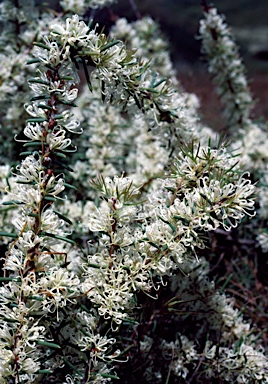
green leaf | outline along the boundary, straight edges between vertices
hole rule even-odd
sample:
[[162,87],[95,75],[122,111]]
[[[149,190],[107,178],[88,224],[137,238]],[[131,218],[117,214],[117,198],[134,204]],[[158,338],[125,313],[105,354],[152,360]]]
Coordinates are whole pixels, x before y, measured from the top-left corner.
[[59,152],[55,150],[55,154],[56,153],[58,157],[65,158],[66,158],[66,155],[63,153]]
[[32,154],[32,151],[25,151],[23,152],[22,152],[18,155],[21,156],[28,156]]
[[168,245],[166,244],[162,246],[164,247],[161,248],[162,253],[163,252],[168,249]]
[[147,91],[151,93],[157,94],[160,93],[156,90],[152,88],[141,88],[141,90]]
[[27,80],[29,81],[27,82],[32,83],[37,83],[45,85],[49,85],[50,84],[49,81],[44,80],[37,78],[31,78]]
[[62,76],[61,79],[64,80],[69,80],[74,81],[74,77],[70,76]]
[[18,235],[15,233],[13,233],[3,232],[1,230],[0,235],[1,236],[5,237],[18,238]]
[[33,142],[28,142],[22,145],[25,147],[32,146],[39,146],[43,143],[40,141],[31,141]]
[[27,65],[35,63],[39,63],[41,61],[37,58],[33,58],[35,59],[32,59],[26,62]]
[[59,103],[66,105],[73,106],[73,107],[77,107],[77,105],[75,103],[67,101],[61,100],[59,100]]
[[15,205],[24,204],[24,203],[19,201],[13,200],[15,201],[7,201],[2,203],[2,205]]
[[60,35],[60,33],[54,30],[52,30],[53,33],[57,35]]
[[37,340],[36,342],[38,345],[43,346],[54,349],[61,349],[61,347],[57,344],[41,340]]
[[92,86],[90,79],[90,78],[87,68],[85,60],[82,57],[82,63],[86,79],[89,90],[92,92],[93,89]]
[[49,374],[53,373],[53,371],[48,369],[40,369],[35,373],[40,374]]
[[49,110],[54,109],[50,106],[45,104],[38,104],[37,107],[42,109]]
[[20,323],[18,320],[5,317],[3,317],[3,320],[7,321],[5,322],[16,323]]
[[55,71],[55,68],[51,65],[49,63],[45,63],[47,64],[44,64],[44,66],[53,71]]
[[45,236],[46,236],[61,240],[69,243],[73,245],[76,245],[75,241],[66,237],[53,234],[54,233],[49,233],[44,231],[39,234]]
[[49,49],[51,48],[46,45],[40,42],[33,42],[33,45],[35,45],[39,47],[43,48],[47,50],[51,50]]
[[90,34],[93,22],[93,19],[91,19],[90,21],[89,19],[88,26],[89,29],[86,34],[88,34],[86,35]]
[[184,218],[178,215],[173,215],[173,218],[177,220],[179,220],[183,223],[181,224],[188,226],[190,222],[190,220],[186,218]]
[[67,183],[63,183],[63,185],[71,189],[77,190],[77,188],[76,187],[72,185]]
[[32,101],[45,100],[50,99],[50,95],[38,95],[40,96],[35,96],[30,99],[30,101]]
[[39,215],[38,214],[30,213],[27,215],[30,217],[39,217]]
[[0,206],[0,212],[6,212],[10,210],[16,209],[16,206],[12,205],[14,206],[9,206],[2,208]]
[[159,80],[159,81],[151,86],[152,88],[156,88],[158,86],[162,83],[166,81],[165,77],[164,79]]
[[115,380],[119,379],[117,380],[121,379],[117,376],[109,374],[101,373],[99,374],[104,378],[106,378],[117,379]]
[[[137,325],[141,324],[137,321],[131,318],[124,318],[123,321],[124,325],[125,323],[128,324],[133,324]],[[127,351],[129,349],[133,347],[131,346],[127,348],[126,348],[120,355]]]
[[133,97],[138,108],[139,109],[144,113],[144,109],[137,97],[135,93],[134,92]]
[[28,122],[44,122],[48,120],[45,118],[39,117],[35,117],[37,118],[32,118],[25,120]]
[[34,181],[17,181],[15,182],[19,184],[30,185],[34,185],[38,184]]
[[159,249],[159,246],[156,244],[150,241],[148,241],[148,243],[158,249]]
[[72,225],[73,224],[71,220],[59,212],[55,210],[54,209],[54,213],[56,213],[59,217],[60,218],[68,223]]
[[99,266],[99,265],[91,263],[88,263],[87,266],[98,269],[102,268]]
[[175,226],[171,223],[160,216],[157,217],[166,224],[169,225],[172,230],[173,233],[176,233],[177,231]]
[[80,304],[80,306],[85,312],[90,313],[90,311],[84,304]]
[[164,188],[168,191],[174,193],[176,190],[176,188],[169,186],[165,186]]
[[59,120],[64,118],[64,116],[62,115],[55,115],[54,118],[55,120]]
[[57,199],[54,197],[50,196],[46,196],[45,195],[44,200],[49,201],[53,201],[54,203]]
[[209,198],[204,194],[200,192],[199,192],[201,197],[211,205],[213,205],[213,204]]
[[77,70],[79,70],[79,66],[78,61],[77,59],[73,57],[72,60],[74,63]]
[[70,362],[69,361],[69,360],[64,357],[62,357],[62,360],[71,368],[82,377],[84,375]]
[[40,296],[28,296],[25,298],[38,301],[44,301],[44,298]]
[[112,41],[103,46],[100,51],[103,52],[108,49],[115,45],[116,45],[121,42],[119,41],[121,40],[115,40],[113,41]]
[[[11,278],[13,277],[0,277],[0,282],[6,282],[13,281],[17,282],[18,280],[18,278],[16,277]],[[20,279],[19,280],[20,282]]]

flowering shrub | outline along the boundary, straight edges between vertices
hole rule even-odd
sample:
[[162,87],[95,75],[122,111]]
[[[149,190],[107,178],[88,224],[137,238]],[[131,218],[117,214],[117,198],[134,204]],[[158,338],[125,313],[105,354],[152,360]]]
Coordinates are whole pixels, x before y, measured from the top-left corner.
[[[0,383],[106,383],[115,381],[156,383],[185,382],[267,383],[268,365],[262,343],[257,337],[257,331],[236,307],[234,299],[218,288],[210,273],[212,268],[213,233],[227,235],[252,218],[252,232],[265,251],[267,247],[267,234],[256,227],[255,215],[265,218],[267,175],[265,159],[259,155],[257,146],[247,147],[247,138],[254,128],[259,135],[266,133],[250,119],[251,98],[236,47],[223,20],[214,8],[206,7],[200,30],[204,52],[210,62],[209,67],[220,87],[231,132],[237,128],[234,141],[230,147],[199,121],[197,96],[186,93],[179,84],[157,24],[148,17],[130,24],[124,19],[117,20],[109,37],[94,24],[86,25],[83,15],[88,9],[110,5],[113,1],[60,1],[64,13],[43,11],[38,14],[32,2],[33,14],[30,18],[23,3],[6,0],[1,5],[2,19],[9,27],[1,36],[3,70],[1,74],[1,125],[14,128],[16,146],[8,135],[2,143],[3,163],[0,168],[1,204],[1,244],[4,249],[0,293]],[[130,364],[137,368],[137,378],[130,377],[126,372]],[[254,155],[262,165],[257,168],[250,161]],[[21,163],[16,160],[17,147],[21,149]],[[85,79],[86,87],[79,86],[80,77]],[[254,186],[258,177],[264,188]],[[28,116],[23,127],[24,108]],[[8,36],[12,36],[12,43],[7,45]],[[224,74],[219,74],[224,62]],[[258,195],[258,206],[253,205]],[[217,44],[227,48],[219,50]]]

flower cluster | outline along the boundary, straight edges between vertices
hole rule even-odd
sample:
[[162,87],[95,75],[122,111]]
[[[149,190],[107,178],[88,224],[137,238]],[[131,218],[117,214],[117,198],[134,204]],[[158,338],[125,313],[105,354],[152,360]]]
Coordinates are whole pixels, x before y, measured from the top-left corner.
[[88,257],[88,263],[84,264],[85,274],[85,278],[82,289],[92,301],[98,305],[99,313],[106,318],[111,318],[119,325],[124,318],[128,317],[128,312],[135,304],[133,292],[140,289],[147,291],[150,289],[148,267],[143,270],[145,264],[142,257],[135,252],[134,241],[135,243],[133,224],[133,220],[137,220],[137,208],[134,202],[140,192],[132,185],[132,181],[128,178],[120,178],[116,177],[113,179],[108,178],[96,180],[94,184],[96,188],[100,191],[100,195],[103,201],[100,207],[93,210],[90,216],[88,225],[91,231],[100,233],[100,237],[95,245],[96,252]]
[[75,60],[76,57],[80,57],[83,63],[85,72],[89,86],[92,87],[87,68],[88,64],[92,65],[95,69],[92,79],[97,78],[101,83],[103,97],[111,103],[126,105],[133,103],[141,110],[145,111],[148,105],[153,109],[155,118],[158,120],[166,119],[175,113],[176,105],[173,105],[172,95],[174,94],[174,90],[168,85],[166,80],[155,78],[151,72],[149,63],[140,62],[131,52],[127,50],[124,44],[118,40],[111,40],[110,42],[104,34],[97,34],[94,30],[90,30],[83,21],[79,21],[79,17],[76,15],[71,18],[67,18],[65,25],[56,24],[51,27],[51,34],[54,38],[62,47],[62,54],[64,58],[71,57]]
[[172,265],[170,258],[179,264],[183,262],[183,255],[191,250],[194,252],[195,247],[203,248],[204,244],[200,232],[214,230],[221,226],[228,230],[237,225],[245,215],[254,215],[254,200],[248,197],[253,195],[255,189],[250,181],[237,173],[236,164],[236,159],[227,154],[224,144],[216,149],[211,149],[211,145],[206,148],[194,143],[180,153],[174,164],[172,173],[168,176],[156,193],[149,194],[148,214],[155,221],[149,222],[145,229],[145,238],[140,239],[141,245],[146,239],[151,252],[155,249],[153,253],[158,254],[160,249],[170,250],[162,259],[162,263],[165,265],[164,274]]
[[[237,175],[236,160],[227,154],[224,145],[217,149],[203,148],[193,143],[189,150],[181,153],[174,166],[173,173],[161,183],[156,185],[157,191],[148,195],[149,199],[139,213],[133,201],[138,191],[134,188],[129,178],[98,178],[93,185],[99,190],[102,201],[99,207],[92,210],[89,222],[89,229],[100,234],[95,248],[97,253],[90,256],[85,267],[85,278],[83,290],[99,308],[99,313],[108,318],[112,317],[116,323],[121,323],[134,304],[133,291],[141,289],[148,293],[152,286],[150,274],[162,276],[170,274],[174,269],[181,268],[191,253],[195,253],[197,248],[205,248],[201,233],[213,230],[222,225],[227,231],[236,226],[245,215],[254,215],[254,202],[250,197],[255,189],[249,180]],[[138,230],[134,225],[138,219],[142,225]]]

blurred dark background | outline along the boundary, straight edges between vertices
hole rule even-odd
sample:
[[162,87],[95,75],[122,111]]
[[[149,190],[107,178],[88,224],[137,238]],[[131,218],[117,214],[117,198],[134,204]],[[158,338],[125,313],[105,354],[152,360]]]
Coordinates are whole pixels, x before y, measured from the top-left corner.
[[[200,4],[201,0],[135,0],[137,8],[142,15],[150,15],[159,22],[170,41],[175,62],[184,60],[192,64],[199,60],[199,43],[193,38],[198,32],[198,26],[202,11]],[[259,50],[267,50],[267,52],[264,58],[268,59],[268,27],[267,21],[268,13],[268,2],[261,0],[215,0],[213,3],[221,13],[225,15],[228,23],[232,28],[237,40],[241,46],[242,53],[257,54]],[[136,18],[130,5],[131,1],[125,0],[119,0],[113,8],[119,15],[123,15],[130,19]],[[258,63],[259,67],[262,67],[262,63]]]

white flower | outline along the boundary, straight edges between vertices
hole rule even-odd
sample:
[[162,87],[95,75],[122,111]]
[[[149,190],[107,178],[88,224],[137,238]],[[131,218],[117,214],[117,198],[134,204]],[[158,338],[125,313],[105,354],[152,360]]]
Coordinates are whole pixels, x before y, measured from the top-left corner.
[[[72,120],[68,122],[64,124],[64,128],[65,128],[69,131],[73,133],[80,134],[84,131],[82,129],[81,127],[79,132],[77,129],[79,128],[80,124],[81,123],[77,120]],[[70,117],[67,110],[65,118],[67,122],[67,119]]]
[[8,164],[4,165],[1,165],[0,168],[0,179],[5,178],[7,178],[10,172],[10,165]]
[[[6,383],[6,380],[4,378],[9,376],[13,374],[14,372],[12,368],[12,364],[14,360],[15,357],[12,351],[8,349],[4,348],[4,346],[2,346],[2,347],[0,350],[0,359],[1,363],[0,366],[0,381],[3,377],[3,381],[1,381],[0,382],[4,384]],[[0,328],[0,334],[2,333]]]
[[70,101],[74,101],[77,97],[78,93],[78,89],[74,88],[70,89],[72,90],[65,90],[62,94],[60,98],[62,99],[60,100],[64,100],[70,102]]
[[28,155],[23,161],[22,159],[21,165],[16,168],[21,172],[17,175],[18,181],[25,181],[31,182],[29,181],[38,182],[39,180],[39,176],[42,171],[43,168],[41,163],[41,159],[36,157],[32,155]]
[[79,14],[84,14],[85,11],[87,7],[87,4],[85,0],[63,0],[59,2],[61,6],[65,11],[71,11],[72,13]]
[[42,212],[41,217],[41,225],[42,231],[46,231],[55,234],[60,235],[64,235],[64,232],[62,228],[64,224],[64,221],[59,219],[58,215],[54,213],[52,209],[47,209]]
[[37,184],[37,188],[22,185],[18,185],[18,192],[15,196],[19,201],[23,203],[30,208],[30,207],[34,207],[39,204],[43,197],[42,193],[39,186]]
[[40,282],[40,287],[42,287],[40,291],[44,299],[42,302],[44,312],[48,312],[47,311],[52,313],[56,311],[58,316],[58,310],[60,307],[64,307],[69,303],[73,303],[76,301],[75,298],[78,293],[80,281],[78,277],[74,275],[74,273],[68,271],[62,268],[58,269],[54,269],[52,268],[46,276],[41,277]]
[[55,129],[51,132],[48,133],[46,137],[46,141],[49,146],[50,150],[54,150],[57,149],[62,150],[66,149],[70,144],[71,146],[71,139],[68,138],[67,140],[65,137],[65,131],[62,129],[57,129],[59,128]]
[[[98,305],[98,310],[100,315],[107,319],[111,318],[116,324],[120,324],[123,319],[127,317],[127,309],[134,307],[133,298],[133,294],[131,290],[132,285],[127,272],[121,264],[109,266],[100,269],[92,267],[84,265],[85,273],[85,280],[82,284],[82,291],[86,293],[88,298]],[[112,257],[107,263],[113,263]],[[92,262],[89,257],[89,263],[93,263]]]
[[268,234],[264,232],[264,233],[259,234],[257,237],[257,239],[261,247],[263,252],[266,253],[268,252]]
[[24,231],[18,239],[18,240],[16,244],[19,248],[25,251],[31,249],[37,244],[38,244],[42,243],[42,239],[33,232],[34,231],[28,230],[30,231],[25,232]]
[[187,338],[186,336],[178,334],[175,342],[168,342],[164,340],[162,341],[161,346],[162,353],[165,359],[170,359],[171,361],[170,366],[169,366],[176,376],[186,378],[189,373],[188,365],[193,363],[198,360],[197,351],[196,351],[194,343]]
[[37,140],[41,141],[43,134],[44,126],[37,123],[27,123],[27,124],[23,131],[25,135],[26,136],[32,140]]
[[43,183],[42,187],[44,186],[46,194],[56,197],[65,189],[64,183],[64,179],[53,176],[51,176],[48,178],[45,176],[43,180],[42,179]]
[[56,42],[52,42],[46,37],[48,36],[44,36],[43,39],[44,44],[48,47],[49,47],[49,50],[41,48],[37,46],[35,46],[33,53],[34,56],[38,58],[41,62],[55,66],[57,66],[61,61],[61,52],[59,47]]
[[[41,117],[45,119],[47,118],[46,114],[44,110],[44,109],[38,107],[37,104],[33,103],[29,105],[25,105],[25,108],[28,114],[29,113],[31,116],[36,117]],[[38,84],[38,88],[39,87],[42,85]],[[43,87],[45,87],[44,85]]]
[[89,229],[93,232],[97,231],[110,232],[112,224],[112,220],[110,216],[110,210],[107,204],[103,203],[99,209],[95,207],[94,208],[94,212],[93,210],[90,214],[88,225]]
[[51,26],[51,34],[57,38],[58,36],[64,48],[68,44],[72,46],[76,44],[79,46],[86,45],[89,38],[88,33],[89,29],[83,21],[79,21],[79,15],[73,15],[72,18],[67,18],[66,21],[65,26],[59,24],[55,24]]

